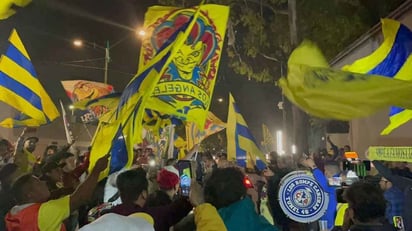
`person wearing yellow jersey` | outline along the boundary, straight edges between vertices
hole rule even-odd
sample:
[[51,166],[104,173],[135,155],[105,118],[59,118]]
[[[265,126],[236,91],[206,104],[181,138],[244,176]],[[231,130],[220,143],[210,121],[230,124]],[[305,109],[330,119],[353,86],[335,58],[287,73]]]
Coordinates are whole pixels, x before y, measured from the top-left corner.
[[76,190],[72,195],[63,197],[55,200],[48,200],[50,196],[50,192],[45,182],[40,181],[38,178],[30,174],[24,175],[17,179],[13,185],[11,190],[17,203],[5,217],[6,225],[8,231],[66,231],[63,222],[69,216],[71,212],[77,209],[90,199],[97,184],[100,172],[107,168],[109,154],[98,160],[94,168],[88,177]]
[[25,128],[17,139],[14,153],[13,158],[14,156],[14,162],[19,168],[19,176],[30,173],[32,172],[37,160],[36,156],[32,153],[35,151],[37,143],[40,140],[36,137],[31,137],[25,138],[24,136],[27,130],[27,128]]

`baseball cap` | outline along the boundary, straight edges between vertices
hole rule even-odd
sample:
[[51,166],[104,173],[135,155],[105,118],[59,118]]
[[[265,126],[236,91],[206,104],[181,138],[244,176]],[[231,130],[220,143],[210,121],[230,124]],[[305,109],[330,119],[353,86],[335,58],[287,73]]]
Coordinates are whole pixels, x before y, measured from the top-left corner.
[[160,188],[165,189],[172,189],[179,181],[179,171],[173,166],[164,166],[166,167],[162,168],[160,172],[158,173],[157,180],[158,183]]
[[29,137],[25,139],[25,143],[27,140],[34,140],[35,143],[36,141],[36,144],[39,140],[39,138],[34,136],[30,137]]

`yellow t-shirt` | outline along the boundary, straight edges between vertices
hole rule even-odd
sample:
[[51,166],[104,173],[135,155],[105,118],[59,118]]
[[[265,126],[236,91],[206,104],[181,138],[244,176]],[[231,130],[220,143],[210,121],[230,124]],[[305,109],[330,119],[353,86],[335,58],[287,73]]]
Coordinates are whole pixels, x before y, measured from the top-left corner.
[[69,217],[70,213],[70,196],[66,196],[55,200],[51,200],[41,204],[38,215],[38,226],[40,231],[61,231],[61,226],[64,220]]
[[19,166],[20,175],[31,173],[36,162],[36,158],[34,154],[24,149],[20,152],[16,153],[15,159],[14,162],[16,164]]

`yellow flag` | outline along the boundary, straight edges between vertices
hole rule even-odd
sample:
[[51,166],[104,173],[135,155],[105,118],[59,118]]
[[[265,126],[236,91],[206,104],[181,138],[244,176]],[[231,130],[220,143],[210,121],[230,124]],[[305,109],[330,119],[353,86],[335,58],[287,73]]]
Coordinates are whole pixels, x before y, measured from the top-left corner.
[[216,116],[211,112],[209,110],[205,125],[203,130],[199,129],[198,128],[196,123],[192,122],[190,122],[186,123],[186,134],[187,146],[187,150],[191,150],[196,144],[200,144],[205,138],[222,130],[226,128],[226,124],[223,122]]
[[[371,54],[356,61],[352,64],[343,67],[343,70],[359,73],[377,74],[391,78],[408,81],[412,81],[412,32],[409,28],[397,21],[390,19],[382,19],[382,31],[384,38],[383,43]],[[412,111],[397,107],[391,107],[389,115],[389,124],[381,133],[381,135],[386,135],[392,132],[393,130],[412,119]]]
[[[146,105],[147,108],[188,121],[193,121],[202,129],[205,122],[210,105],[219,66],[219,61],[221,56],[229,12],[229,7],[217,5],[202,5],[200,8],[200,13],[195,22],[195,23],[183,45],[176,50],[177,54],[168,66],[166,70],[158,81]],[[183,9],[174,7],[155,6],[150,8],[146,14],[144,26],[148,35],[143,41],[139,63],[139,68],[145,66],[164,45],[168,41],[170,36],[183,25],[192,18],[196,8],[187,8]]]
[[133,160],[133,145],[142,141],[142,124],[148,99],[153,91],[154,86],[165,71],[167,66],[176,55],[186,39],[189,35],[200,13],[200,8],[193,13],[193,17],[174,33],[167,42],[150,61],[146,65],[139,69],[138,73],[128,84],[120,97],[117,109],[111,113],[108,113],[106,124],[100,123],[100,129],[96,132],[91,153],[91,162],[90,169],[92,169],[98,157],[111,152],[111,157],[108,170],[102,176],[118,171],[121,169],[130,167]]
[[19,7],[24,7],[28,5],[28,4],[32,2],[32,0],[1,0],[0,3],[0,20],[2,19],[6,19],[15,14],[16,12],[13,8],[12,10],[12,6],[15,5]]
[[244,167],[250,167],[251,164],[255,165],[258,169],[263,170],[266,166],[267,162],[264,155],[259,148],[256,142],[254,137],[249,129],[247,124],[240,112],[234,99],[230,93],[229,100],[229,104],[227,124],[226,135],[227,133],[227,145],[228,161],[236,160],[237,165]]
[[288,74],[287,78],[282,77],[279,81],[279,85],[288,99],[308,113],[314,116],[327,119],[350,120],[356,118],[365,117],[387,107],[392,105],[409,109],[412,109],[412,82],[389,78],[376,75],[359,74],[355,73],[336,70],[329,68],[325,59],[319,49],[312,43],[306,41],[292,52],[288,64]]
[[5,54],[0,57],[0,101],[4,102],[17,110],[18,114],[12,117],[0,121],[0,126],[11,128],[13,127],[26,126],[36,127],[47,124],[56,119],[60,115],[58,110],[38,79],[35,69],[27,52],[16,30],[13,30],[9,39],[10,44]]

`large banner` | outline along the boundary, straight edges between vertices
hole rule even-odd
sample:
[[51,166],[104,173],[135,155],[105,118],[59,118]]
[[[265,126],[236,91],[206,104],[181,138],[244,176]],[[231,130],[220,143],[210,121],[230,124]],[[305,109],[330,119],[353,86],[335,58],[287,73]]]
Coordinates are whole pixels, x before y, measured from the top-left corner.
[[395,162],[412,162],[412,147],[394,147],[374,146],[370,146],[368,150],[368,158],[372,160],[397,161]]
[[[194,122],[201,128],[203,128],[210,105],[220,60],[229,12],[229,7],[217,5],[202,5],[200,9],[200,14],[195,23],[188,37],[178,51],[160,79],[145,107],[166,114],[172,115],[180,119]],[[145,21],[144,26],[148,35],[143,41],[142,49],[139,61],[139,69],[142,69],[162,48],[168,41],[171,36],[182,27],[189,22],[196,11],[195,7],[184,9],[172,7],[155,6],[150,8],[145,16]],[[182,33],[176,39],[181,39]]]
[[186,130],[187,150],[191,150],[196,144],[200,144],[203,140],[209,136],[214,134],[226,128],[226,123],[223,122],[211,112],[209,110],[208,114],[203,131],[200,130],[195,123],[192,122],[188,122],[185,126]]
[[[61,81],[66,93],[73,103],[77,103],[83,101],[88,101],[100,98],[114,92],[113,86],[104,83],[82,80],[72,80],[68,81]],[[104,105],[96,105],[88,108],[88,110],[76,110],[76,117],[79,118],[79,122],[88,123],[96,121],[97,119],[108,111],[108,108]]]

